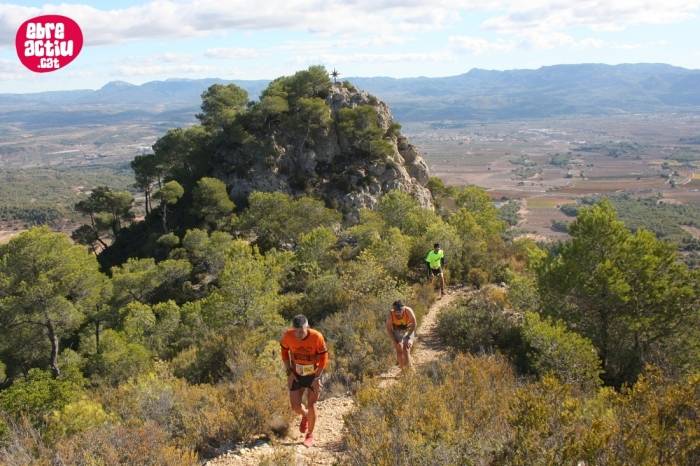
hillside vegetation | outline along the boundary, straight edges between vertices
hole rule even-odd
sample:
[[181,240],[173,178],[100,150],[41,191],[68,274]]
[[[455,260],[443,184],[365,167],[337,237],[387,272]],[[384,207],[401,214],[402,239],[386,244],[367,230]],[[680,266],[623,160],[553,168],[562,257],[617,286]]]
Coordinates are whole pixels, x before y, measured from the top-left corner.
[[[212,87],[203,96],[201,125],[170,131],[157,142],[152,156],[137,157],[132,165],[149,209],[143,222],[134,219],[132,194],[105,186],[97,187],[76,207],[90,219],[70,237],[36,226],[0,246],[0,461],[4,464],[196,464],[256,435],[285,435],[291,419],[278,342],[291,317],[301,312],[326,336],[331,354],[325,393],[353,392],[359,405],[348,420],[346,463],[355,464],[567,464],[582,460],[592,464],[698,464],[698,432],[700,337],[699,307],[700,273],[682,263],[675,248],[643,229],[631,233],[606,201],[581,209],[569,229],[572,240],[547,248],[526,240],[510,241],[503,220],[485,190],[472,186],[446,188],[439,180],[431,179],[428,207],[410,190],[388,189],[376,194],[372,208],[359,207],[354,217],[339,209],[312,184],[292,192],[253,190],[241,201],[230,196],[233,187],[220,177],[212,157],[225,153],[240,178],[267,159],[265,132],[251,133],[247,129],[290,124],[286,136],[313,134],[327,124],[325,101],[316,94],[331,86],[323,68],[313,68],[274,81],[263,94],[271,98],[251,105],[237,86]],[[448,281],[474,287],[468,299],[443,312],[437,330],[453,356],[383,391],[369,380],[393,364],[393,349],[382,326],[392,302],[400,298],[414,309],[420,322],[435,297],[433,288],[425,283],[425,254],[435,241],[446,251]],[[377,131],[379,114],[359,105],[345,121],[349,164],[393,156],[398,129]],[[287,149],[308,150],[309,138],[288,141]]]

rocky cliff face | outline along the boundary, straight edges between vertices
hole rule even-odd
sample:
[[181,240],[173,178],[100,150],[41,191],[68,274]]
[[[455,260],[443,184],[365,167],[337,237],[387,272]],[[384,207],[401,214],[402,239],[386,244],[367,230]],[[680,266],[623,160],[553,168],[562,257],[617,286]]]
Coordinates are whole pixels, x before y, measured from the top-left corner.
[[[330,112],[329,122],[312,131],[297,128],[293,131],[283,125],[271,129],[264,159],[266,163],[259,163],[243,174],[227,169],[226,159],[219,167],[217,176],[225,181],[230,188],[231,198],[240,203],[251,191],[283,191],[291,194],[318,193],[329,203],[343,212],[349,221],[357,220],[360,208],[374,208],[382,194],[395,189],[410,193],[423,207],[433,209],[432,196],[426,185],[430,176],[427,165],[415,147],[409,143],[405,137],[392,130],[393,118],[387,105],[365,92],[334,84],[325,98],[324,112]],[[383,135],[382,140],[373,143],[382,145],[381,156],[371,156],[377,148],[372,148],[372,141],[357,141],[344,132],[340,125],[343,108],[371,107],[375,112],[371,113]],[[236,154],[228,154],[229,158],[235,158]],[[357,147],[365,148],[364,152]]]

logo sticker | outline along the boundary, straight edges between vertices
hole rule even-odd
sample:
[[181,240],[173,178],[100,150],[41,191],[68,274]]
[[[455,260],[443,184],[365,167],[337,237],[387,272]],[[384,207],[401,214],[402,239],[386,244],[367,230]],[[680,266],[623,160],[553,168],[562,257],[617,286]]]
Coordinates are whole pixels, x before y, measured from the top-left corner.
[[76,58],[82,49],[83,41],[82,31],[76,22],[67,17],[59,15],[44,15],[27,20],[18,28],[16,36],[16,48],[18,56],[23,65],[32,71],[42,73],[55,71],[66,66]]

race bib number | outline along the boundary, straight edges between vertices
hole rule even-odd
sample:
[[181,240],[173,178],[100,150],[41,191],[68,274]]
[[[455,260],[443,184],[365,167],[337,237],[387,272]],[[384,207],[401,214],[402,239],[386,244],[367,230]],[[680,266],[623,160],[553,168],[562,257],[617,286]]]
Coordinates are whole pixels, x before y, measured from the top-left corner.
[[313,364],[309,365],[296,364],[296,372],[298,375],[305,376],[311,375],[315,374],[315,367]]

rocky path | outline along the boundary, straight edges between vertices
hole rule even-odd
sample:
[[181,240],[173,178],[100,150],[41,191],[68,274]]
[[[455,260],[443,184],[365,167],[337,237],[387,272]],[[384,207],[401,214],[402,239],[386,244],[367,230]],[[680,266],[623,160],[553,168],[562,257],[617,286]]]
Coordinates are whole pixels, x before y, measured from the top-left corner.
[[[344,416],[354,408],[353,396],[349,395],[331,397],[317,403],[317,423],[314,431],[315,445],[309,449],[300,444],[303,438],[294,424],[290,430],[292,437],[276,441],[274,445],[262,441],[252,447],[234,449],[208,462],[206,466],[241,466],[256,465],[267,462],[269,464],[293,464],[298,466],[315,465],[332,465],[337,463],[342,453],[342,443],[344,424]],[[458,288],[452,290],[443,298],[434,303],[418,328],[416,344],[412,354],[414,365],[419,366],[440,359],[444,354],[444,350],[440,347],[435,330],[439,311],[465,293],[464,289]],[[388,387],[397,381],[400,370],[395,366],[379,376],[381,387]]]

